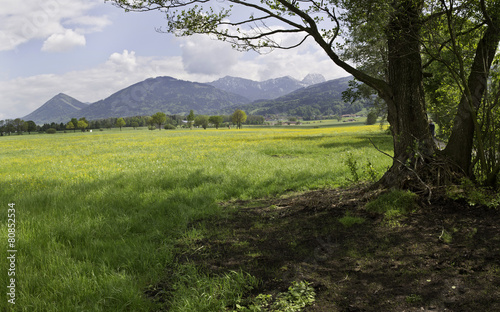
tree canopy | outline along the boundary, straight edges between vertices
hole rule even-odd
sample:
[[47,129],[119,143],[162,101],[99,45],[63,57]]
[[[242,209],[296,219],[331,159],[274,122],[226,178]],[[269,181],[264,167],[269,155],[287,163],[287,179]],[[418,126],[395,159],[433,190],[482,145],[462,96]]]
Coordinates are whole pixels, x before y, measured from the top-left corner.
[[120,128],[120,132],[122,129],[122,127],[126,125],[126,123],[124,119],[122,118],[118,118],[116,122],[116,126]]
[[154,124],[158,125],[158,129],[161,130],[161,126],[165,123],[167,119],[166,114],[161,112],[158,112],[151,116],[151,122]]
[[241,129],[242,127],[242,123],[243,123],[247,120],[247,116],[245,112],[239,109],[238,109],[232,114],[231,118],[233,123],[236,124],[238,129]]

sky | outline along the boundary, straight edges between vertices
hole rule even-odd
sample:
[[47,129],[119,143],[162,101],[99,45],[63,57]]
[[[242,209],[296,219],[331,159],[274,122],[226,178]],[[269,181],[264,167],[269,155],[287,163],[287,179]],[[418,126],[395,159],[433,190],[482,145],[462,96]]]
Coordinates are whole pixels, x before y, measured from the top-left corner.
[[[151,77],[168,76],[183,80],[199,82],[210,82],[228,75],[260,81],[285,76],[289,76],[301,80],[309,73],[321,73],[327,80],[347,76],[345,72],[337,66],[310,40],[298,48],[290,50],[276,50],[266,54],[236,51],[227,43],[214,40],[204,35],[196,35],[188,37],[176,37],[171,34],[160,33],[155,30],[167,24],[162,12],[127,12],[103,0],[0,0],[0,90],[0,120],[20,118],[32,112],[59,93],[64,93],[83,102],[91,103],[103,99],[128,86]],[[280,38],[284,43],[294,38]]]

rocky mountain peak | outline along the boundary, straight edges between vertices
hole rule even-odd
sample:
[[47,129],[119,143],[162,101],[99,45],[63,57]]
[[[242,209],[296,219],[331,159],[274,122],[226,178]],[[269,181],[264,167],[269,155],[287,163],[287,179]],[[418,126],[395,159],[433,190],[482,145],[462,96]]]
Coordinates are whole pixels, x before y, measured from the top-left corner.
[[319,74],[308,74],[302,81],[302,83],[308,86],[320,83],[326,82],[326,80],[323,75]]

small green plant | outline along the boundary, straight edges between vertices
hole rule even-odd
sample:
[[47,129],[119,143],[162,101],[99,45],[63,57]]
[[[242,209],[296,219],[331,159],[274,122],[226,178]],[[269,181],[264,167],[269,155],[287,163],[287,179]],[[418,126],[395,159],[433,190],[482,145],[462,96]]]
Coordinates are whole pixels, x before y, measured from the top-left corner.
[[458,229],[454,228],[450,231],[452,232],[444,230],[446,229],[443,229],[441,234],[438,238],[447,244],[450,244],[453,240],[453,233],[459,232],[458,231]]
[[247,306],[236,304],[236,309],[232,312],[255,312],[262,311],[285,312],[298,312],[315,301],[315,294],[314,289],[309,282],[303,281],[295,282],[295,280],[289,288],[287,292],[278,293],[273,303],[272,295],[268,295],[260,294],[254,299],[252,303]]
[[477,233],[477,228],[472,228],[467,234],[467,238],[469,239],[473,239],[474,237]]
[[348,228],[356,224],[360,224],[364,222],[365,220],[364,218],[360,217],[352,216],[350,212],[348,211],[347,210],[344,216],[345,217],[340,218],[339,221],[341,223],[346,227]]
[[423,299],[420,295],[414,294],[408,295],[405,299],[406,302],[412,305],[418,304],[422,302],[423,300]]
[[358,172],[358,163],[351,152],[347,152],[347,155],[345,161],[344,161],[348,168],[351,174],[352,178],[355,183],[359,182],[360,179],[357,170]]
[[446,243],[446,244],[450,244],[453,240],[452,234],[449,232],[443,229],[441,235],[440,234],[439,239]]
[[372,163],[368,159],[368,161],[365,167],[364,173],[369,177],[370,181],[376,181],[377,179],[377,174],[375,169]]

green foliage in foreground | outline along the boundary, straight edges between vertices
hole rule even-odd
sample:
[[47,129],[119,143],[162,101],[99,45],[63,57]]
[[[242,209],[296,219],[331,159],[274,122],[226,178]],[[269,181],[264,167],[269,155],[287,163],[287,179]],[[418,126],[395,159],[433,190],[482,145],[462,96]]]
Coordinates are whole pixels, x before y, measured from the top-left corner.
[[500,193],[491,191],[491,189],[479,187],[473,182],[468,179],[463,179],[460,185],[454,185],[447,188],[447,194],[450,198],[455,199],[463,199],[467,201],[469,205],[473,206],[478,205],[484,205],[491,208],[496,208],[500,207]]
[[[246,199],[280,195],[286,192],[347,185],[347,169],[339,156],[355,149],[355,158],[372,160],[379,177],[391,161],[370,147],[369,137],[386,151],[390,150],[391,138],[380,134],[378,126],[310,129],[277,129],[150,131],[120,130],[88,133],[77,132],[64,134],[2,137],[0,198],[4,213],[0,214],[0,230],[7,245],[7,205],[12,202],[16,208],[16,310],[22,311],[152,311],[162,305],[145,296],[148,289],[165,279],[165,268],[175,267],[181,274],[175,275],[171,286],[171,311],[204,311],[193,307],[224,306],[242,296],[255,281],[244,273],[210,276],[187,265],[175,264],[176,241],[183,237],[194,221],[224,213],[217,203],[233,199]],[[196,293],[193,284],[211,292],[218,287],[218,296],[211,297]],[[0,285],[8,286],[8,277],[5,270],[0,276]],[[0,305],[1,312],[10,307],[4,293]],[[0,257],[0,268],[9,267],[6,257]]]
[[305,307],[311,304],[315,301],[315,292],[310,283],[305,281],[301,281],[297,282],[295,280],[288,289],[288,291],[280,293],[273,300],[272,295],[267,295],[261,294],[256,297],[252,303],[247,306],[237,304],[236,307],[238,309],[232,312],[257,312],[262,311],[285,312],[296,312],[300,311]]

